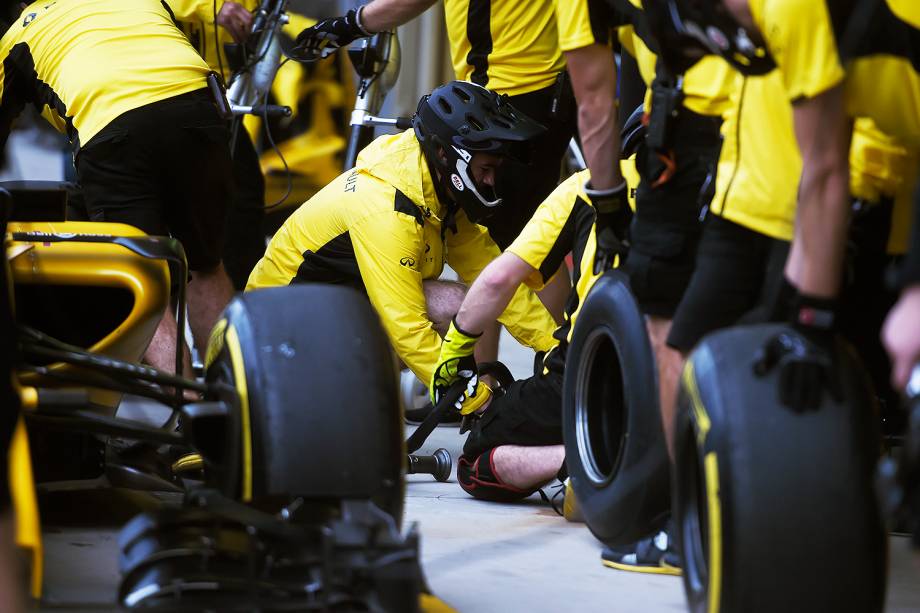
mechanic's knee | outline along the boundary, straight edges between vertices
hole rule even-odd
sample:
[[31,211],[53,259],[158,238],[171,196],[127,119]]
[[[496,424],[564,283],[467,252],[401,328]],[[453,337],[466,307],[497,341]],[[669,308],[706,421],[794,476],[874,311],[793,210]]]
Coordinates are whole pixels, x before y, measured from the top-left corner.
[[428,319],[433,323],[434,329],[442,336],[446,333],[450,323],[456,314],[466,294],[467,288],[464,284],[455,281],[433,280],[425,280],[423,286],[426,302]]
[[514,502],[526,498],[537,491],[540,487],[535,487],[531,489],[520,489],[503,482],[495,470],[494,459],[495,447],[475,457],[463,455],[459,459],[457,473],[458,481],[462,489],[472,496],[478,499],[499,502]]

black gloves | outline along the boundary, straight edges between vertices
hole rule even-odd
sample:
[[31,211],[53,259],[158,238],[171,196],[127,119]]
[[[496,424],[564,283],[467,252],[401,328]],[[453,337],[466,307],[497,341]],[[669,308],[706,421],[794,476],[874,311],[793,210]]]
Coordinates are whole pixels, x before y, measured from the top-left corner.
[[309,28],[304,29],[296,38],[296,47],[305,56],[326,57],[339,48],[348,45],[357,38],[368,37],[373,34],[365,30],[360,21],[360,13],[364,7],[354,10],[349,10],[344,16],[326,19]]
[[819,407],[825,390],[839,403],[843,398],[842,385],[837,371],[836,356],[838,349],[834,328],[837,300],[814,297],[796,292],[790,314],[793,331],[784,331],[769,339],[759,353],[754,364],[754,372],[762,377],[775,367],[779,368],[779,398],[783,404],[797,411],[813,410]]
[[597,248],[595,255],[594,274],[598,274],[613,266],[615,256],[624,256],[628,249],[628,231],[632,216],[632,212],[629,206],[627,198],[628,187],[625,180],[620,186],[605,190],[596,190],[591,187],[590,182],[586,183],[584,187],[585,193],[590,199],[597,212],[596,225]]

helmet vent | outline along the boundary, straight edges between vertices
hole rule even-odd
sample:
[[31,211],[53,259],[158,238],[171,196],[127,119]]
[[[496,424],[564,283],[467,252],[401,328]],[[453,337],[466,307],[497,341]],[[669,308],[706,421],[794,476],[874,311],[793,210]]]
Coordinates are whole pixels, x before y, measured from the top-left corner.
[[468,92],[458,87],[454,87],[453,92],[457,97],[465,103],[468,103],[472,101],[472,98]]
[[472,130],[479,131],[483,131],[486,129],[479,120],[474,116],[468,113],[465,118],[467,123]]
[[453,113],[453,108],[446,99],[442,97],[437,100],[438,104],[445,113],[449,115]]

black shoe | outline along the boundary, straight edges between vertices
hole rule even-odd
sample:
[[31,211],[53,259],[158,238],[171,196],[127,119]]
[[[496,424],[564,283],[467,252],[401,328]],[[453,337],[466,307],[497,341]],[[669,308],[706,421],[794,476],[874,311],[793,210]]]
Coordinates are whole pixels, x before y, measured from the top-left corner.
[[602,553],[602,563],[606,566],[621,570],[658,574],[681,575],[681,565],[679,556],[673,546],[672,540],[667,531],[662,530],[653,536],[642,540],[630,546],[611,548],[605,548]]

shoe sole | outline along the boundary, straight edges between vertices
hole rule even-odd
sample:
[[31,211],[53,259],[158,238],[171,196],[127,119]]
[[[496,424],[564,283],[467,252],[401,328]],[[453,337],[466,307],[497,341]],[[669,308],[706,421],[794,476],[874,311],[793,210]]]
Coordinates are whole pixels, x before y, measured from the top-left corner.
[[602,564],[607,567],[630,572],[676,576],[680,576],[683,571],[679,568],[663,563],[659,566],[644,566],[624,564],[609,560],[602,559]]

